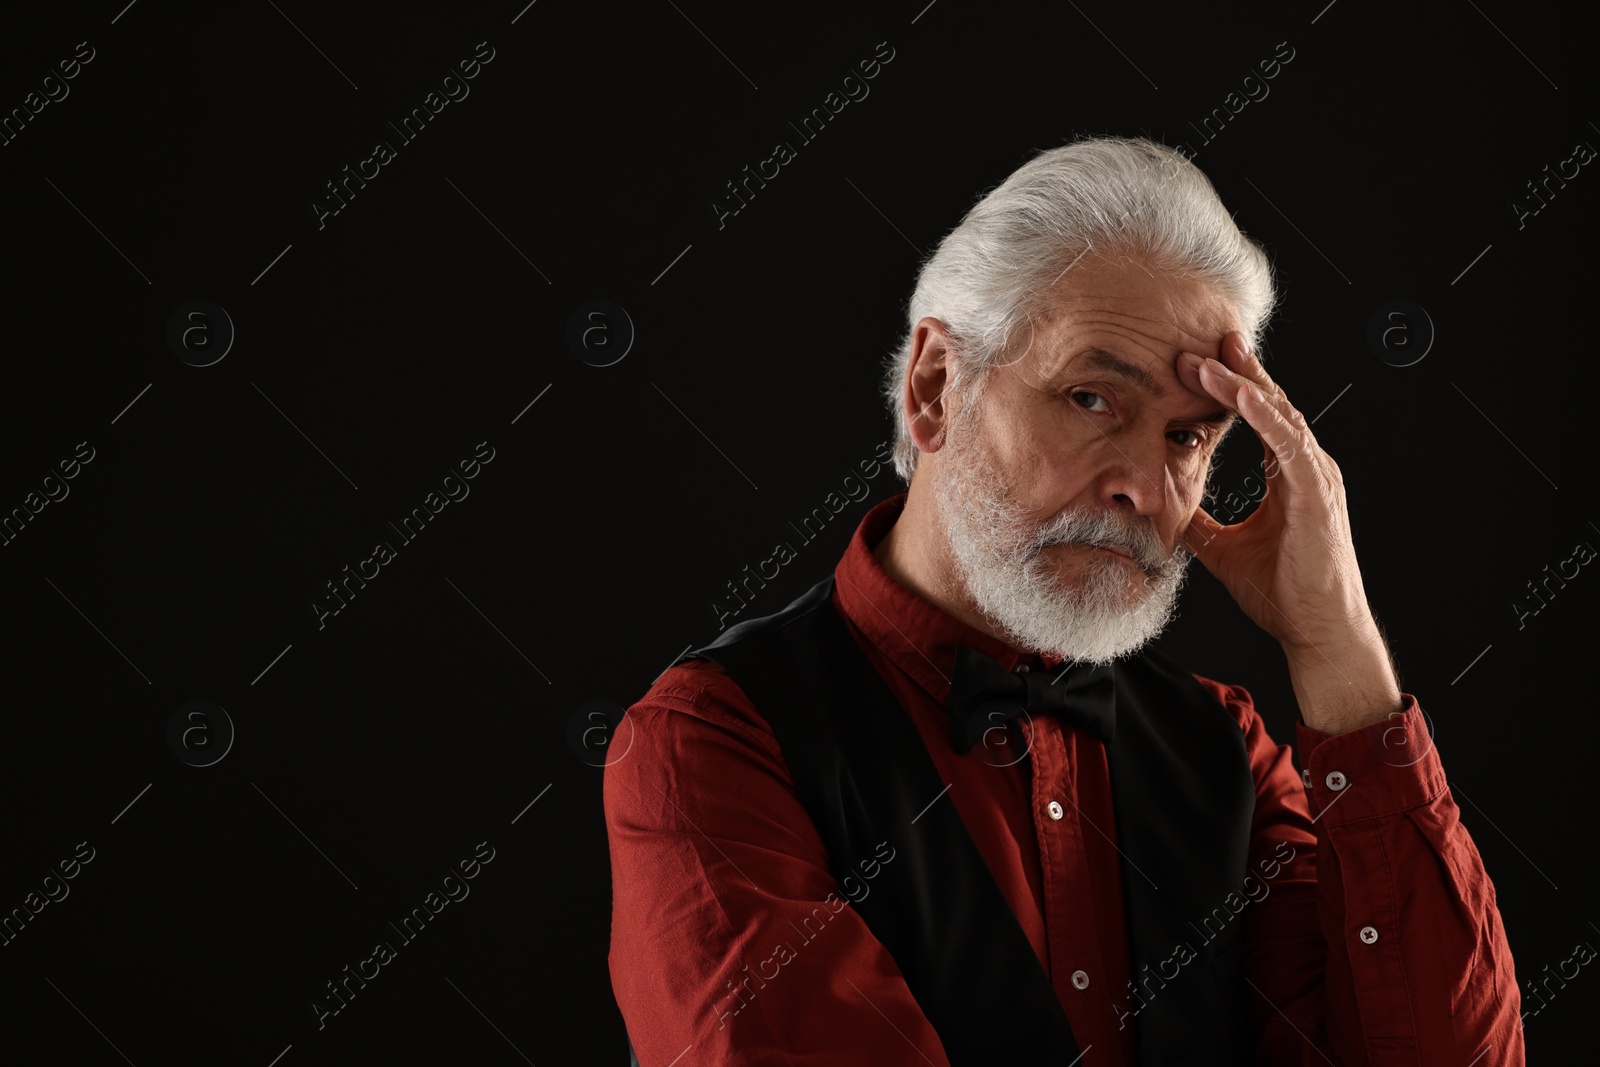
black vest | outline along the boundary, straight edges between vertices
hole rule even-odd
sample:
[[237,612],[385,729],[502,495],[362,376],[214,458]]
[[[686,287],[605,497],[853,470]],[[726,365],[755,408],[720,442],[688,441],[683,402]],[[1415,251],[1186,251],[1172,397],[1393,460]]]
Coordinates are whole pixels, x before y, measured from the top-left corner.
[[[800,798],[827,848],[832,874],[842,882],[884,843],[894,850],[854,909],[892,956],[955,1066],[1073,1061],[1080,1051],[1050,980],[955,807],[916,727],[831,605],[832,574],[780,611],[737,623],[711,643],[678,658],[714,660],[735,680],[776,734]],[[1147,652],[1116,663],[1116,733],[1107,748],[1116,820],[1132,990],[1116,990],[1112,999],[1135,1029],[1142,1067],[1250,1063],[1253,1045],[1245,1024],[1241,962],[1242,920],[1224,901],[1242,899],[1255,794],[1242,733],[1228,711],[1187,672],[1163,657]]]

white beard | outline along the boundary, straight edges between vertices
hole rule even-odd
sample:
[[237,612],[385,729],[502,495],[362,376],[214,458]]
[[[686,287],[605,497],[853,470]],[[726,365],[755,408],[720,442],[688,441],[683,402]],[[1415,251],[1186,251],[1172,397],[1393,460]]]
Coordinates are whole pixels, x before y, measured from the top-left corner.
[[[1112,511],[1069,510],[1043,523],[1032,522],[989,457],[976,418],[959,416],[948,429],[931,489],[956,566],[980,612],[1020,650],[1052,654],[1094,666],[1134,652],[1158,635],[1170,620],[1193,553],[1180,545],[1168,557],[1150,521]],[[1056,565],[1042,550],[1059,542],[1113,546],[1131,551],[1137,564],[1102,553],[1088,553],[1086,578],[1064,587]]]

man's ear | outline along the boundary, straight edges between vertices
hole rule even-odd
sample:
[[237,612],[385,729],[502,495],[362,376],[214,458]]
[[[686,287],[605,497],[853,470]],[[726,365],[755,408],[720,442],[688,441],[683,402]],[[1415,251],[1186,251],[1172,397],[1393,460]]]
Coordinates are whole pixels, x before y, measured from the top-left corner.
[[937,452],[942,446],[949,413],[943,395],[947,382],[952,350],[950,338],[942,321],[932,316],[924,316],[913,330],[905,396],[902,400],[911,438],[919,450],[926,453]]

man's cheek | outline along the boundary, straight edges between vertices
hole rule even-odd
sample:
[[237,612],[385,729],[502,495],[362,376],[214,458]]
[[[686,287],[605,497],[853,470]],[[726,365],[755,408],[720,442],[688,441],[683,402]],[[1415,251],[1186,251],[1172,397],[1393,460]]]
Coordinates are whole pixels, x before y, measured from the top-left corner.
[[[1196,515],[1209,496],[1215,496],[1210,490],[1213,473],[1210,468],[1210,459],[1202,460],[1199,469],[1189,477],[1183,500],[1183,511],[1192,517]],[[1214,506],[1219,502],[1213,499],[1212,502]]]

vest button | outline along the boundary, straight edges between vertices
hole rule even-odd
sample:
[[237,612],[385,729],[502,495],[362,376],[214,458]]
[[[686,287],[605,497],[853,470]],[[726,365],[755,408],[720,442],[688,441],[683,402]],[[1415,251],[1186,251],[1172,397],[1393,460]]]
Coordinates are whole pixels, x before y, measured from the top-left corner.
[[1075,970],[1071,976],[1071,982],[1076,989],[1082,990],[1087,988],[1090,983],[1089,976],[1082,970]]
[[1332,791],[1338,792],[1343,790],[1348,785],[1346,775],[1339,771],[1331,771],[1325,777],[1325,785]]
[[1027,673],[1030,669],[1029,665],[1025,663],[1018,663],[1013,669],[1013,673],[1020,674]]
[[1064,810],[1062,806],[1059,802],[1052,800],[1047,804],[1047,811],[1050,817],[1054,820],[1060,820],[1064,814]]
[[1374,943],[1378,940],[1378,933],[1375,928],[1369,925],[1362,927],[1359,933],[1360,939],[1366,944],[1370,945]]

